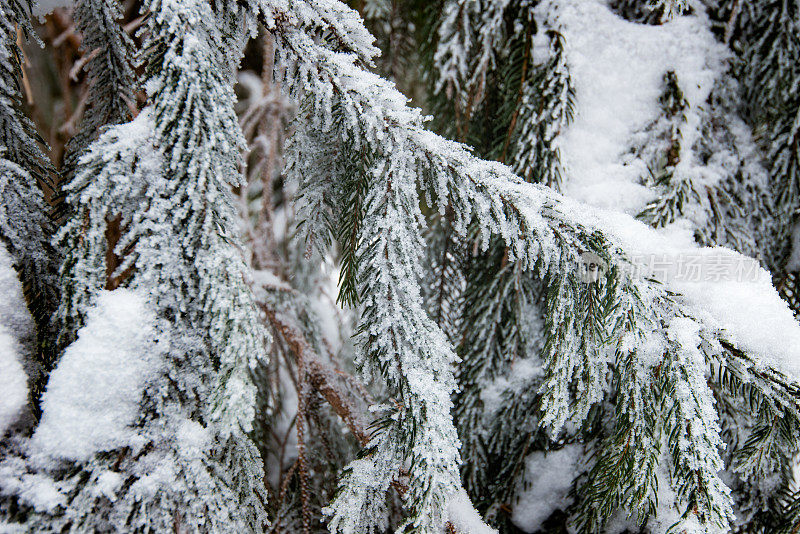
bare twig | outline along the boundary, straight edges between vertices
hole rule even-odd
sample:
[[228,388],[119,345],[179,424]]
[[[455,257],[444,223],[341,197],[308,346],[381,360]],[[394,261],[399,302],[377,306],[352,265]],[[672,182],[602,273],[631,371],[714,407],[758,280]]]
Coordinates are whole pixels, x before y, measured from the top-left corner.
[[30,65],[23,48],[22,29],[15,23],[17,36],[17,46],[21,56],[20,66],[22,74],[22,83],[26,96],[27,104],[31,106],[34,104],[34,99],[32,90],[27,72],[27,69]]

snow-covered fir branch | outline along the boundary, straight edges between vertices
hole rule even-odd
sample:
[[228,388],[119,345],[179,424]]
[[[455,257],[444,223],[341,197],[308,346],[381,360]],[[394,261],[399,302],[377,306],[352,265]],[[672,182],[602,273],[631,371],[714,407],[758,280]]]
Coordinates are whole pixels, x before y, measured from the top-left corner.
[[0,68],[0,194],[0,237],[14,259],[16,268],[20,271],[27,299],[40,329],[40,334],[45,334],[48,317],[57,302],[57,284],[52,267],[58,263],[58,256],[49,243],[53,229],[45,197],[53,198],[55,191],[52,165],[42,149],[44,143],[24,109],[22,53],[18,43],[23,39],[34,38],[30,21],[30,3],[26,0],[6,0],[0,4],[0,57],[2,61]]
[[[15,498],[39,512],[38,523],[92,530],[164,530],[180,524],[191,530],[236,532],[261,529],[265,524],[262,465],[257,451],[246,434],[252,427],[255,391],[249,371],[255,361],[265,360],[268,338],[246,282],[246,272],[235,232],[236,210],[230,186],[242,184],[238,166],[243,142],[234,109],[231,65],[227,45],[242,46],[247,27],[225,24],[246,14],[236,6],[222,6],[215,10],[205,2],[152,2],[146,6],[149,14],[144,36],[149,104],[134,121],[108,130],[89,148],[69,189],[74,215],[60,232],[71,253],[61,276],[76,281],[60,308],[64,325],[85,325],[52,375],[44,403],[43,422],[33,436],[27,467],[6,482],[20,476]],[[72,361],[69,352],[92,351],[93,336],[109,336],[99,323],[114,305],[100,290],[122,285],[147,299],[153,332],[143,338],[149,345],[128,348],[149,366],[128,384],[132,412],[122,422],[136,429],[127,439],[100,437],[78,456],[47,447],[46,432],[58,432],[63,423],[57,412],[81,383],[63,377]],[[24,479],[41,470],[54,476],[59,497],[46,506],[26,501]],[[119,236],[107,240],[108,220],[116,220]]]
[[[83,44],[90,104],[63,169],[69,210],[52,246],[44,198],[59,200],[35,128],[47,129],[46,105],[32,96],[19,42],[39,30],[27,4],[0,0],[0,53],[8,60],[0,71],[1,177],[0,230],[0,385],[8,391],[0,406],[0,528],[48,532],[401,532],[478,534],[545,531],[671,533],[790,532],[800,524],[794,476],[800,432],[800,327],[772,283],[786,291],[797,195],[792,193],[796,1],[759,0],[743,9],[728,2],[561,0],[402,2],[370,1],[351,8],[335,0],[148,0],[136,14],[111,1],[84,1],[45,17],[73,17]],[[61,341],[47,375],[37,358],[52,333]],[[398,82],[436,116],[432,121],[376,69]],[[53,299],[29,290],[47,278]],[[138,81],[147,97],[141,110],[136,107]],[[360,15],[380,31],[377,46]],[[778,186],[773,199],[766,168]]]
[[[117,0],[103,1],[86,0],[76,3],[74,15],[76,29],[83,36],[82,45],[84,55],[81,66],[86,73],[90,85],[84,97],[86,101],[84,115],[81,119],[78,133],[72,137],[66,150],[65,165],[68,174],[74,172],[78,160],[89,143],[96,138],[101,128],[131,120],[131,112],[135,110],[134,76],[131,64],[134,48],[133,39],[121,28],[122,7]],[[68,207],[63,201],[59,208],[64,209]]]
[[[486,245],[492,232],[504,238],[509,250],[509,261],[519,261],[527,268],[536,270],[563,287],[580,287],[576,273],[563,272],[579,262],[580,254],[588,250],[605,255],[611,265],[625,266],[625,246],[608,230],[602,248],[591,240],[605,226],[602,214],[593,225],[585,213],[578,221],[573,210],[563,207],[570,203],[545,188],[523,184],[503,166],[479,161],[461,146],[423,131],[420,116],[404,106],[404,99],[382,80],[358,68],[358,59],[312,41],[302,32],[278,27],[278,50],[288,68],[287,82],[306,105],[318,139],[345,139],[371,156],[366,179],[375,180],[371,195],[399,196],[399,205],[415,206],[417,179],[404,186],[407,175],[421,176],[423,189],[429,191],[431,202],[454,209],[454,226],[463,233],[475,217]],[[574,324],[562,337],[578,354],[565,362],[547,361],[549,378],[544,381],[546,423],[558,429],[568,418],[580,422],[590,406],[603,398],[605,361],[584,325],[597,308],[591,307],[564,311],[575,313]],[[345,530],[375,523],[360,523],[345,514],[345,506],[362,510],[362,521],[379,510],[372,501],[389,487],[385,475],[399,468],[406,459],[411,459],[410,484],[425,480],[425,468],[436,469],[416,459],[425,446],[404,453],[377,439],[371,468],[362,460],[347,474],[340,499],[333,504],[334,524]],[[385,295],[378,306],[375,293],[364,291],[365,317],[379,319],[384,316],[381,308],[394,305],[393,279],[403,280],[405,294],[415,297],[413,261],[403,279],[399,277],[400,257],[392,248],[394,239],[403,244],[412,258],[420,240],[411,228],[421,222],[421,214],[409,212],[413,226],[391,238],[401,228],[385,226],[388,221],[368,211],[363,220],[362,245],[375,262],[390,260],[382,285],[365,286]],[[366,355],[364,362],[383,369],[383,377],[401,396],[415,395],[413,361],[404,362],[401,338],[394,337],[396,330],[417,332],[415,352],[424,338],[419,335],[429,328],[397,313],[382,321],[368,321],[384,325],[392,335],[392,345],[383,345],[369,360],[371,337],[381,333],[367,328]],[[704,456],[711,463],[693,466],[694,472],[679,469],[674,473],[676,490],[688,509],[694,509],[693,495],[707,488],[705,480],[719,488],[693,519],[703,523],[723,525],[729,517],[729,497],[715,471],[719,462]],[[698,354],[690,335],[663,339],[663,350],[671,357],[673,387],[692,388],[691,376],[697,376],[696,360],[684,358],[681,354]],[[719,438],[713,425],[700,431],[689,430],[680,441],[683,454],[712,450]],[[692,304],[660,304],[645,299],[643,308],[666,316],[664,328],[688,315],[702,321],[704,313],[692,313]],[[410,499],[411,521],[427,516],[441,522],[435,506],[422,498]],[[405,424],[423,424],[401,406],[396,417],[385,421],[383,440]],[[710,392],[699,392],[700,397],[688,399],[683,413],[711,413]],[[647,281],[638,281],[640,295],[663,294],[664,289]],[[380,196],[370,196],[368,204],[372,210],[387,204]],[[564,391],[564,378],[577,385],[577,395]],[[447,374],[431,382],[448,391]],[[433,348],[442,340],[436,329],[429,334]],[[381,163],[388,146],[393,146],[391,162]],[[387,232],[371,237],[371,224]],[[381,146],[368,146],[371,139],[379,140]],[[437,429],[439,421],[433,418],[430,425]],[[385,217],[396,209],[388,205]],[[386,357],[400,358],[394,365]]]

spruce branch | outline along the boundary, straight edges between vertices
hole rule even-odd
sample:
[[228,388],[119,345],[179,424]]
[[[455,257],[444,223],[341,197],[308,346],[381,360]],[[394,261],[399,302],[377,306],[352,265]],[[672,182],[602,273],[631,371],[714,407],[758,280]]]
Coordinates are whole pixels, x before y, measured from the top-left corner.
[[23,91],[24,74],[21,40],[35,37],[30,20],[30,3],[26,0],[3,0],[0,5],[0,129],[0,237],[14,259],[15,267],[20,274],[27,303],[37,325],[40,342],[45,345],[50,342],[49,319],[58,301],[58,287],[56,275],[58,252],[49,244],[54,229],[47,200],[53,197],[56,191],[55,170],[43,150],[46,144],[24,112]]
[[[370,171],[372,199],[364,228],[367,273],[388,258],[395,262],[381,279],[362,274],[369,281],[363,292],[372,300],[365,301],[364,324],[385,324],[391,335],[381,351],[362,359],[364,365],[380,372],[393,391],[401,391],[404,402],[394,416],[383,419],[371,444],[372,457],[359,459],[345,472],[339,496],[330,509],[334,516],[331,527],[345,532],[357,525],[381,525],[365,518],[382,516],[380,500],[388,486],[382,481],[405,459],[407,453],[393,445],[407,439],[409,429],[426,424],[414,414],[413,383],[405,384],[413,375],[402,366],[420,345],[423,322],[415,325],[415,348],[405,354],[398,328],[413,317],[405,314],[416,305],[385,315],[376,303],[396,305],[392,280],[414,280],[416,275],[395,276],[397,261],[406,261],[395,247],[403,242],[413,246],[403,252],[414,258],[417,238],[392,238],[404,231],[414,236],[422,219],[416,209],[416,185],[409,185],[408,172],[434,206],[442,212],[450,205],[454,211],[453,226],[462,237],[473,222],[478,223],[480,246],[487,247],[493,234],[506,242],[509,260],[547,280],[559,280],[559,288],[581,287],[576,268],[583,252],[592,251],[607,260],[615,277],[621,276],[619,287],[637,286],[643,300],[642,308],[663,315],[667,325],[678,324],[688,311],[676,306],[657,303],[666,290],[653,281],[627,280],[624,248],[613,235],[603,235],[601,218],[575,220],[576,206],[546,187],[523,183],[504,166],[476,159],[462,145],[444,140],[422,129],[420,116],[405,107],[405,100],[384,82],[360,69],[358,56],[343,55],[309,39],[304,32],[278,26],[280,18],[274,24],[280,58],[288,68],[286,82],[293,96],[306,98],[306,119],[326,128],[331,138],[350,139],[365,144],[376,138],[380,144],[369,148],[378,157]],[[716,473],[720,455],[708,454],[720,443],[713,416],[706,427],[688,429],[682,438],[669,441],[679,469],[676,484],[682,503],[702,521],[720,524],[730,517],[729,496]],[[663,371],[667,386],[679,391],[699,389],[671,412],[671,426],[696,413],[708,414],[710,399],[705,382],[697,378],[706,365],[697,357],[696,337],[675,334],[675,339],[662,337],[669,364]],[[573,392],[564,392],[547,413],[550,426],[557,428],[568,416],[580,421],[590,405],[603,398],[602,388],[605,360],[591,356],[597,348],[591,338],[594,328],[580,329],[580,336],[586,336],[586,343],[576,347],[586,351],[563,377],[576,386]],[[409,502],[412,521],[426,517],[441,525],[430,500],[424,492]],[[602,308],[590,306],[573,308],[575,324],[607,324],[601,313],[596,323],[586,319]],[[411,488],[425,486],[423,473],[412,455]],[[392,212],[400,208],[412,210],[400,229]],[[336,511],[346,504],[362,511],[357,519]],[[334,94],[336,105],[316,95]],[[439,334],[434,329],[429,340],[437,347]],[[379,163],[387,151],[394,155],[391,162]],[[414,263],[406,263],[403,272],[415,273]],[[367,347],[378,331],[368,330]],[[565,398],[576,404],[570,408],[559,403]],[[372,238],[365,235],[374,228],[380,229]],[[550,373],[562,372],[558,365]],[[342,118],[328,119],[338,113]]]

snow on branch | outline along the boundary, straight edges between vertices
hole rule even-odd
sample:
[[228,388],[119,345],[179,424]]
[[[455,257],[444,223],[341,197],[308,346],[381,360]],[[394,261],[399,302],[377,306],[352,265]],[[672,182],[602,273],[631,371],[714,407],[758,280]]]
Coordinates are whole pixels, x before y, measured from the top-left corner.
[[[409,464],[408,528],[442,528],[448,497],[460,490],[458,442],[450,413],[455,356],[439,327],[432,322],[422,306],[419,286],[422,218],[419,193],[442,213],[452,208],[455,228],[462,236],[475,221],[485,248],[493,235],[504,239],[510,261],[517,261],[543,279],[553,295],[549,339],[545,352],[546,378],[541,388],[543,424],[557,432],[568,420],[580,424],[592,405],[602,400],[608,388],[604,378],[615,353],[643,353],[634,363],[648,373],[660,372],[668,387],[677,391],[674,416],[680,419],[703,417],[704,425],[683,427],[668,444],[674,452],[679,495],[699,521],[723,525],[730,517],[730,495],[717,474],[721,464],[719,428],[710,390],[703,379],[705,339],[715,343],[713,354],[725,343],[742,350],[754,363],[748,366],[719,355],[720,365],[731,366],[766,397],[772,382],[757,379],[755,373],[773,374],[792,385],[799,375],[791,364],[800,348],[760,336],[752,327],[747,304],[755,294],[768,319],[794,338],[800,331],[787,308],[767,283],[768,274],[756,268],[755,280],[683,282],[651,273],[641,276],[643,259],[662,254],[706,258],[719,252],[731,262],[747,265],[748,259],[732,252],[698,248],[689,240],[669,241],[627,215],[594,209],[563,197],[547,187],[525,183],[506,166],[476,158],[466,146],[440,137],[424,129],[424,117],[387,81],[365,70],[368,60],[363,30],[346,7],[339,5],[342,23],[331,38],[318,38],[318,20],[331,15],[332,3],[296,2],[291,12],[267,2],[265,25],[276,35],[278,66],[284,68],[283,87],[301,103],[301,115],[290,152],[300,190],[311,192],[316,209],[329,210],[329,221],[346,215],[319,193],[319,183],[330,183],[329,169],[341,169],[346,158],[362,165],[358,187],[351,192],[365,209],[350,226],[358,235],[354,242],[363,271],[351,273],[364,309],[360,340],[362,369],[380,374],[400,404],[384,412],[365,456],[349,465],[339,494],[328,510],[334,532],[370,532],[384,524],[385,504],[380,504],[394,473]],[[606,268],[597,280],[587,282],[582,267],[589,252]],[[336,231],[325,224],[312,227],[317,242],[329,243]],[[311,140],[342,148],[322,151],[311,146]],[[622,305],[607,304],[622,296]]]
[[90,310],[86,325],[80,330],[78,340],[69,346],[50,378],[42,400],[43,415],[32,440],[32,446],[35,451],[54,458],[62,458],[75,461],[88,461],[96,452],[118,449],[128,446],[141,447],[143,440],[132,427],[136,423],[140,404],[147,383],[158,375],[161,355],[157,343],[156,317],[140,294],[121,288],[112,292],[103,292],[98,295],[96,306]]
[[33,328],[31,317],[26,311],[22,288],[13,265],[10,255],[0,243],[0,389],[3,393],[3,397],[0,401],[0,442],[4,438],[7,431],[19,420],[28,401],[28,377],[25,369],[31,363],[30,357]]

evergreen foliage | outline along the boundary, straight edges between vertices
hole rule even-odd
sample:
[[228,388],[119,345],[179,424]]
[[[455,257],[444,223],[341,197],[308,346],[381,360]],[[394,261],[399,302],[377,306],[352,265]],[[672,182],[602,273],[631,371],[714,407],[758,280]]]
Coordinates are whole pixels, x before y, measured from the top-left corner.
[[0,237],[12,256],[23,283],[28,304],[38,325],[40,336],[46,336],[49,316],[58,301],[58,288],[55,273],[58,257],[50,242],[53,231],[45,196],[52,197],[55,191],[52,165],[42,149],[44,143],[25,111],[22,90],[22,53],[17,44],[20,38],[34,37],[30,21],[30,4],[25,0],[8,0],[0,4],[0,57],[3,61],[0,70]]
[[[747,152],[754,149],[736,133],[741,127],[733,117],[730,101],[738,102],[737,87],[718,82],[703,109],[698,110],[700,125],[692,131],[687,116],[689,108],[675,73],[669,70],[664,77],[664,88],[659,100],[663,114],[636,135],[631,157],[644,161],[647,172],[642,178],[643,184],[657,191],[656,199],[647,204],[637,217],[655,227],[664,227],[682,218],[692,220],[696,240],[703,245],[723,245],[767,262],[773,245],[771,222],[772,198],[767,193],[767,174],[758,160],[752,161]],[[708,174],[717,180],[709,183]],[[712,167],[720,170],[712,171],[704,170]]]
[[[794,282],[797,142],[797,1],[760,0],[746,6],[665,0],[446,0],[427,6],[415,0],[368,0],[350,7],[336,0],[146,0],[135,39],[125,33],[122,7],[112,0],[79,0],[72,13],[84,47],[89,106],[67,150],[64,206],[58,199],[42,145],[23,105],[17,26],[34,38],[28,4],[0,0],[0,134],[0,234],[21,275],[33,313],[44,332],[60,291],[54,326],[59,342],[38,422],[7,402],[0,439],[0,527],[35,532],[286,532],[472,534],[551,531],[697,534],[795,532],[800,522],[793,472],[800,442],[799,327],[756,263],[769,267],[785,291]],[[710,31],[703,69],[658,65],[645,114],[635,126],[606,116],[608,135],[622,136],[613,172],[630,175],[643,200],[637,217],[574,200],[575,128],[585,128],[587,84],[578,48],[587,44],[571,25],[593,8],[605,33],[618,21],[644,40],[666,32]],[[755,279],[678,280],[641,267],[660,254],[754,267]],[[42,187],[64,221],[53,245]],[[406,96],[427,97],[434,134]],[[21,366],[14,351],[0,363],[13,371]],[[0,301],[0,342],[10,316]],[[596,82],[613,88],[619,72]],[[148,99],[137,109],[137,83]]]
[[[119,283],[146,294],[160,321],[158,341],[161,348],[159,374],[147,386],[135,424],[141,441],[117,451],[99,452],[88,462],[72,465],[58,460],[48,469],[59,481],[67,501],[48,515],[28,519],[47,528],[80,531],[163,531],[178,527],[200,532],[258,531],[266,525],[261,462],[257,451],[245,433],[252,429],[255,391],[248,368],[265,357],[267,337],[245,281],[245,267],[237,247],[235,209],[229,186],[242,184],[238,167],[243,140],[233,108],[232,69],[227,47],[244,42],[243,27],[237,22],[246,14],[235,5],[213,9],[204,2],[154,2],[146,5],[149,15],[143,38],[150,105],[132,122],[106,131],[80,160],[81,168],[69,188],[74,214],[60,233],[77,261],[66,263],[64,277],[77,282],[62,304],[63,323],[78,326],[109,277],[120,276]],[[118,216],[122,234],[113,252],[124,258],[116,271],[108,272],[107,222]],[[112,500],[99,486],[110,468],[125,482]]]
[[685,175],[685,172],[675,175],[682,156],[682,135],[681,128],[685,127],[686,119],[685,111],[688,105],[679,86],[675,73],[671,71],[664,75],[664,92],[659,99],[664,112],[662,124],[655,124],[651,126],[657,139],[662,140],[663,147],[656,146],[652,143],[647,143],[641,150],[656,153],[643,155],[648,162],[649,175],[646,179],[651,187],[659,187],[664,188],[657,200],[647,205],[638,217],[656,227],[662,227],[675,221],[676,218],[685,212],[684,206],[688,205],[691,200],[699,201],[700,197],[694,188],[690,177]]
[[800,48],[800,38],[798,34],[798,15],[800,8],[795,1],[780,1],[748,6],[737,25],[743,29],[737,43],[741,48],[744,62],[741,75],[751,120],[762,136],[775,196],[775,221],[777,234],[772,264],[773,270],[780,281],[779,285],[797,313],[796,296],[789,287],[797,278],[793,257],[793,231],[798,203],[798,167],[800,163],[800,137],[798,133],[798,119],[800,111],[800,98],[796,89],[800,71],[794,59]]
[[[510,373],[500,410],[484,413],[482,400],[496,387],[495,371],[476,381],[474,369],[487,365],[478,353],[467,355],[460,398],[471,399],[460,406],[458,421],[463,441],[465,483],[476,504],[505,531],[515,531],[502,510],[520,488],[523,458],[532,450],[558,448],[575,440],[595,440],[594,467],[583,475],[577,473],[575,524],[584,532],[599,532],[620,508],[630,511],[641,525],[657,512],[658,489],[669,476],[679,500],[689,504],[680,524],[686,529],[695,521],[707,528],[726,528],[733,515],[730,493],[715,474],[724,467],[721,455],[708,452],[722,450],[722,431],[717,425],[687,430],[693,437],[687,443],[672,431],[683,417],[694,418],[691,414],[709,413],[718,387],[698,388],[705,368],[692,362],[716,360],[708,353],[698,354],[699,343],[690,334],[667,334],[664,338],[669,363],[652,375],[642,375],[635,362],[647,357],[619,345],[609,381],[605,371],[592,365],[595,347],[634,334],[648,321],[654,331],[674,329],[684,319],[667,318],[635,303],[609,290],[575,291],[579,288],[552,281],[544,307],[545,322],[537,334],[545,339],[541,362],[528,355],[530,379],[515,379]],[[639,216],[659,228],[687,216],[696,224],[695,238],[703,244],[724,244],[766,260],[771,242],[764,231],[770,208],[764,193],[763,173],[731,119],[731,100],[737,102],[736,88],[719,85],[697,117],[702,133],[685,137],[687,104],[675,72],[667,72],[660,102],[664,115],[635,137],[634,156],[646,162],[647,173],[642,182],[657,191],[656,197]],[[450,123],[460,124],[464,109],[477,109],[482,98],[498,109],[490,94],[503,84],[492,85],[491,80],[503,80],[503,52],[514,49],[525,25],[508,23],[516,31],[503,39],[501,8],[470,11],[470,4],[446,3],[435,64],[440,89],[453,103]],[[610,407],[600,398],[589,397],[570,408],[576,414],[577,429],[554,439],[538,430],[543,425],[563,422],[556,411],[571,395],[564,387],[576,375],[580,377],[578,391],[611,390]],[[661,23],[685,10],[685,6],[646,6],[636,3],[616,7],[632,19]],[[698,164],[708,164],[711,157],[728,158],[719,182],[701,198],[692,181]],[[528,137],[527,145],[550,155],[542,158],[557,177],[561,172],[558,149],[546,135]],[[518,102],[502,109],[529,130],[560,123],[557,117],[525,117]],[[482,331],[480,321],[468,311],[482,308],[466,289],[465,339]],[[563,35],[558,38],[543,71],[568,72],[563,56]],[[574,323],[573,309],[564,316],[560,302],[582,302],[591,321]],[[512,343],[525,323],[505,315],[503,343]],[[494,297],[495,307],[503,304],[503,292],[492,291],[493,284],[471,273],[466,277]],[[492,129],[476,111],[470,127],[480,139],[491,138]],[[533,13],[545,13],[545,30],[557,20],[558,4],[543,3]],[[688,390],[704,393],[681,404],[673,400],[686,397],[678,392],[693,382]],[[585,356],[579,371],[570,371],[573,350]],[[508,349],[488,361],[498,366],[515,353]],[[671,456],[672,469],[667,476],[660,466],[664,455]],[[657,297],[658,307],[674,307],[672,296]],[[533,175],[553,184],[546,167]],[[504,160],[502,152],[488,150],[486,156]],[[751,528],[760,528],[759,518],[750,518]],[[500,261],[487,270],[502,273]],[[780,484],[789,488],[790,477],[782,477]],[[582,343],[570,350],[575,334]],[[547,88],[548,83],[538,80],[533,83]],[[783,513],[773,507],[775,517]]]
[[[133,71],[130,63],[133,56],[134,46],[131,38],[120,26],[119,21],[122,16],[121,7],[117,0],[84,0],[76,3],[74,15],[76,29],[83,37],[82,44],[85,60],[84,67],[90,86],[86,97],[87,103],[78,133],[72,137],[66,149],[65,164],[65,173],[71,179],[82,153],[103,127],[125,122],[131,119],[131,110],[135,108],[135,98],[133,92]],[[61,194],[56,205],[56,217],[62,220],[68,207]]]

